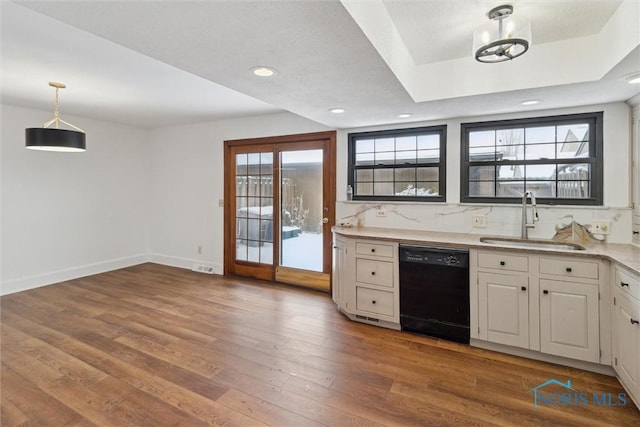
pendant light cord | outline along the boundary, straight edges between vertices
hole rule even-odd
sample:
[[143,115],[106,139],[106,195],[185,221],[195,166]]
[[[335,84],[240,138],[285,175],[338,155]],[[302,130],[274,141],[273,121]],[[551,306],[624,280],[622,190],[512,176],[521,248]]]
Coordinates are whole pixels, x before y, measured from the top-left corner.
[[59,120],[60,122],[59,115],[59,88],[60,87],[56,86],[55,97],[54,117],[54,121],[57,129],[59,128]]
[[76,130],[84,133],[85,131],[61,119],[59,115],[59,88],[64,88],[66,87],[63,83],[50,82],[49,85],[56,88],[55,96],[54,115],[53,119],[43,124],[43,128],[47,128],[55,123],[55,128],[59,130],[59,124],[62,123]]

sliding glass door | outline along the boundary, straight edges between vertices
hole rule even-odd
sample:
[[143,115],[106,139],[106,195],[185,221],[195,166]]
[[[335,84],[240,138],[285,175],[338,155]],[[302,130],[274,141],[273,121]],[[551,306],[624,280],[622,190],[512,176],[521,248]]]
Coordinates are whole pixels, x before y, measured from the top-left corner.
[[235,222],[237,227],[236,234],[236,260],[272,265],[273,261],[273,212],[274,202],[273,179],[273,153],[248,152],[236,154],[236,199]]
[[225,142],[225,273],[236,274],[329,290],[330,284],[331,258],[331,237],[330,228],[333,224],[335,200],[335,132],[321,133]]
[[323,272],[323,257],[324,224],[328,222],[323,210],[323,149],[307,150],[285,151],[280,152],[280,189],[281,201],[280,242],[280,266],[318,272]]

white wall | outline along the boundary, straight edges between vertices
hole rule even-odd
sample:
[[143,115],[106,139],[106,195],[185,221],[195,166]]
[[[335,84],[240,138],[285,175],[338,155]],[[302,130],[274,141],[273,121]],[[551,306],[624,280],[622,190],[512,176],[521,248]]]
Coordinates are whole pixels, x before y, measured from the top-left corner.
[[[218,200],[223,198],[223,140],[323,131],[327,129],[319,124],[288,113],[157,129],[151,131],[152,220],[151,225],[151,260],[167,264],[190,268],[195,262],[214,266],[217,272],[222,272],[223,254],[223,208],[218,206]],[[631,223],[629,192],[629,108],[624,102],[570,109],[496,116],[452,119],[444,121],[448,126],[447,167],[447,204],[384,204],[390,213],[384,220],[375,216],[375,205],[344,201],[347,169],[347,134],[353,131],[376,130],[384,127],[338,131],[337,166],[338,221],[355,213],[362,225],[500,234],[518,234],[520,221],[520,208],[512,206],[497,207],[459,204],[460,146],[460,123],[468,121],[489,120],[595,111],[604,111],[605,207],[542,207],[540,211],[542,222],[530,232],[532,237],[551,237],[557,224],[567,222],[567,214],[582,223],[589,223],[593,218],[612,220],[612,234],[606,238],[613,242],[627,242]],[[488,229],[471,229],[471,215],[487,213],[489,224]],[[409,123],[405,126],[429,125],[435,123]],[[202,254],[197,254],[198,246],[202,246]]]
[[[555,232],[555,226],[565,224],[572,218],[582,224],[590,224],[593,219],[607,219],[612,223],[610,236],[596,236],[617,243],[629,243],[631,234],[630,167],[631,148],[630,143],[630,131],[631,127],[629,106],[623,102],[562,109],[477,117],[469,117],[430,122],[408,123],[405,127],[447,124],[447,203],[430,204],[400,203],[371,203],[345,202],[345,190],[347,182],[347,133],[395,128],[400,126],[383,126],[342,130],[338,133],[337,186],[338,203],[336,216],[337,222],[348,222],[356,225],[442,231],[454,231],[481,234],[516,235],[520,234],[521,210],[519,206],[509,205],[498,205],[460,204],[460,123],[604,111],[604,145],[604,207],[574,207],[564,206],[540,208],[541,222],[528,234],[532,237],[551,238]],[[472,215],[487,215],[488,228],[471,228]],[[376,217],[376,212],[380,207],[389,213],[385,218]]]
[[[87,130],[88,152],[69,154],[32,151],[24,149],[24,128],[36,126],[49,119],[50,112],[2,106],[1,189],[1,214],[0,276],[2,293],[7,293],[139,263],[147,260],[189,268],[196,262],[212,265],[221,273],[223,260],[223,208],[218,206],[218,200],[223,198],[223,140],[325,131],[325,126],[289,113],[285,113],[147,130],[83,118],[64,117]],[[566,222],[569,214],[578,222],[587,223],[594,218],[612,220],[612,232],[608,241],[628,243],[631,234],[630,181],[630,111],[625,103],[610,104],[534,113],[454,119],[429,123],[407,123],[406,127],[442,123],[448,124],[447,161],[447,203],[433,204],[398,203],[382,205],[390,214],[385,218],[375,217],[376,205],[344,201],[347,167],[347,133],[353,131],[376,130],[384,127],[343,130],[338,133],[337,162],[337,221],[347,218],[362,225],[493,234],[517,234],[520,220],[519,207],[459,204],[459,135],[461,122],[595,111],[604,111],[604,207],[545,207],[540,209],[541,223],[529,233],[533,237],[551,237],[557,223]],[[471,216],[475,214],[488,214],[488,229],[471,229]]]
[[149,238],[148,219],[149,180],[147,131],[138,128],[77,117],[63,117],[68,121],[82,127],[87,133],[87,151],[83,153],[63,153],[25,150],[25,128],[38,127],[51,118],[51,112],[27,109],[3,105],[1,113],[2,121],[1,138],[1,240],[0,287],[4,294],[143,262],[147,259]]
[[[191,268],[195,262],[214,266],[218,274],[223,272],[223,207],[218,207],[218,200],[223,199],[224,187],[223,142],[227,140],[325,131],[329,129],[317,123],[290,113],[277,114],[218,121],[186,126],[170,127],[152,130],[150,134],[151,158],[151,210],[151,261],[182,267]],[[198,246],[202,246],[202,253],[198,254]]]

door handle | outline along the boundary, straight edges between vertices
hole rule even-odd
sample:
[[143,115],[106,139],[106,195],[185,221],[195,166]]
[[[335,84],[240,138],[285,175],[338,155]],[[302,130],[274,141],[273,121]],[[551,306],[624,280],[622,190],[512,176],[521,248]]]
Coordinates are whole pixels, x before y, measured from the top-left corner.
[[635,324],[640,324],[640,321],[636,320],[635,321],[632,317],[630,320],[630,321],[632,325]]
[[327,217],[323,217],[325,218],[322,218],[322,223],[325,224],[329,222],[329,219]]

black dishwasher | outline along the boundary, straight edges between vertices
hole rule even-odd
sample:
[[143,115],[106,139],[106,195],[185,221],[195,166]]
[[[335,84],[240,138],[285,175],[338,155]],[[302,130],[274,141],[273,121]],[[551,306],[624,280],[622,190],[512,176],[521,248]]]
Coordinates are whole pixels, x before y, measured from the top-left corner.
[[399,254],[400,302],[400,321],[402,330],[409,331],[463,343],[469,343],[470,332],[469,327],[469,256],[468,251],[453,249],[400,245]]

